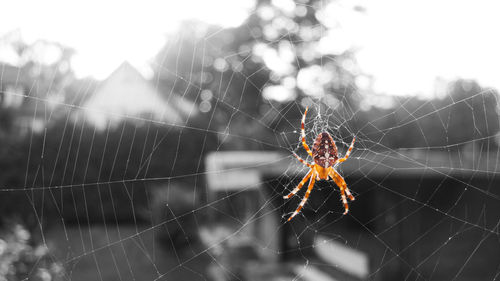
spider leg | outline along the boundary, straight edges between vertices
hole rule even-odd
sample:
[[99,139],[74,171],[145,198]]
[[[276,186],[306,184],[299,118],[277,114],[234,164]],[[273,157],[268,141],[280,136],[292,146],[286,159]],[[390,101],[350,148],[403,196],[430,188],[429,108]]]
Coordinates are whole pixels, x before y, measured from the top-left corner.
[[[351,201],[354,201],[355,199],[353,195],[351,193],[344,179],[336,170],[332,168],[330,172],[330,176],[336,183],[340,188],[342,185],[344,190],[345,188],[345,192]],[[337,180],[334,179],[337,178]]]
[[[309,183],[308,188],[306,192],[304,197],[298,207],[294,212],[288,219],[287,221],[289,221],[298,214],[303,207],[307,201],[314,186],[315,181],[315,177],[313,176],[312,176]],[[313,169],[312,171],[314,171]]]
[[293,152],[292,152],[295,157],[302,163],[312,169],[313,167],[314,166],[308,163],[299,156]]
[[302,118],[301,125],[301,136],[302,144],[305,149],[310,156],[312,156],[312,153],[309,147],[306,142],[305,137],[305,121],[308,109],[307,107]]
[[287,195],[282,197],[285,199],[288,199],[295,195],[303,186],[311,176],[313,172],[312,168],[304,177],[294,190]]
[[354,196],[352,195],[348,187],[347,188],[346,186],[345,191],[350,200],[353,201],[355,200]]
[[345,210],[344,215],[348,213],[349,209],[349,208],[346,197],[346,193],[351,201],[355,200],[354,196],[353,196],[349,190],[345,181],[341,175],[332,168],[329,172],[330,177],[331,177],[338,187],[340,188],[341,196],[344,206]]
[[341,196],[344,206],[345,210],[343,214],[344,215],[348,214],[349,208],[346,198],[344,189],[341,188],[340,190],[341,192]]
[[353,137],[353,139],[349,148],[347,152],[344,157],[337,160],[337,163],[341,163],[348,159],[348,157],[349,157],[352,150],[354,146],[355,140],[357,138]]

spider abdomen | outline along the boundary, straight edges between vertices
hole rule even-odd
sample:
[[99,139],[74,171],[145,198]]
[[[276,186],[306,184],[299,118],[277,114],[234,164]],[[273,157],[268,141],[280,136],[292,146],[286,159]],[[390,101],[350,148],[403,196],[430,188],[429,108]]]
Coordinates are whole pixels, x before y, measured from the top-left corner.
[[333,166],[335,162],[336,162],[338,158],[338,154],[336,146],[334,140],[328,132],[321,132],[317,137],[313,145],[312,150],[313,159],[317,165],[327,168]]

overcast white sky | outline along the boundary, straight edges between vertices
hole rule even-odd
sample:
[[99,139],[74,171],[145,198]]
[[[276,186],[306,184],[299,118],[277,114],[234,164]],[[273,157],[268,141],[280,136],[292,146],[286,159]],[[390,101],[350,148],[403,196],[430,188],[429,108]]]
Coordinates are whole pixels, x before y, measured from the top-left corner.
[[[500,87],[497,67],[500,63],[499,15],[500,1],[472,0],[457,1],[447,0],[421,0],[417,1],[403,0],[379,0],[359,2],[366,9],[366,13],[358,16],[340,15],[344,27],[343,38],[359,49],[358,59],[362,69],[376,77],[375,89],[380,92],[395,94],[427,93],[432,91],[436,76],[450,80],[459,77],[476,79],[485,86]],[[252,0],[231,0],[119,1],[76,1],[53,0],[45,1],[21,0],[1,4],[3,12],[0,18],[0,34],[19,28],[27,41],[39,38],[54,40],[75,48],[79,52],[73,66],[80,76],[91,75],[97,78],[104,78],[124,60],[128,60],[141,70],[164,43],[166,33],[175,30],[181,21],[192,18],[223,26],[234,26],[242,23],[252,6]]]
[[0,34],[16,29],[20,29],[25,40],[32,41],[40,38],[52,40],[74,48],[78,52],[73,65],[75,70],[79,76],[91,75],[99,79],[105,78],[126,59],[140,69],[154,56],[165,43],[166,34],[176,30],[183,20],[196,19],[213,24],[229,27],[241,24],[253,7],[253,0],[173,0],[161,1],[143,0],[121,1],[109,1],[89,0],[83,1],[49,0],[42,1],[32,0],[21,0],[2,3],[2,14],[0,18]]
[[417,1],[401,0],[380,0],[376,1],[366,1],[367,18],[361,33],[357,35],[362,48],[358,55],[358,59],[364,70],[376,76],[376,90],[402,94],[418,92],[426,93],[432,91],[435,77],[441,77],[448,80],[459,77],[476,79],[484,86],[492,86],[500,89],[499,69],[500,63],[500,16],[500,1],[470,0],[455,1],[451,0],[421,0]]

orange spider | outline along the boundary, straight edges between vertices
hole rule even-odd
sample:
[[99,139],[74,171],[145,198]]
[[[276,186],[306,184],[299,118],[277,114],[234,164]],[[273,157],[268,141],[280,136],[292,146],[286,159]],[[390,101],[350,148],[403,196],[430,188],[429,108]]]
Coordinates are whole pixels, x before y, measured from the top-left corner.
[[295,195],[303,186],[309,178],[310,180],[309,185],[304,197],[298,207],[288,219],[289,221],[298,214],[305,204],[314,186],[315,181],[323,179],[326,180],[330,177],[340,189],[342,199],[345,209],[344,215],[348,213],[348,206],[345,193],[347,193],[347,195],[352,202],[355,199],[349,190],[345,181],[341,175],[336,171],[334,167],[336,164],[344,162],[349,156],[353,148],[355,140],[355,136],[348,150],[344,157],[339,159],[336,145],[331,135],[327,132],[320,133],[316,138],[311,151],[305,140],[305,135],[304,124],[308,108],[305,109],[301,124],[301,133],[302,145],[310,156],[314,159],[314,163],[309,164],[295,153],[292,154],[302,163],[310,168],[310,170],[304,177],[295,189],[283,198],[288,199]]

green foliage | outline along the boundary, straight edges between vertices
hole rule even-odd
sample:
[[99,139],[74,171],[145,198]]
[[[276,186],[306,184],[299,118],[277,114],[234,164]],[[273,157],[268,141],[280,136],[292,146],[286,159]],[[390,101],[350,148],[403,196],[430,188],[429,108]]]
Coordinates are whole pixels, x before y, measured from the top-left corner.
[[498,94],[495,90],[481,88],[476,82],[465,80],[457,80],[449,85],[449,94],[440,99],[422,100],[415,97],[407,98],[396,98],[395,106],[385,110],[374,108],[361,114],[361,122],[357,125],[363,136],[379,146],[387,148],[436,147],[434,148],[448,147],[448,149],[457,149],[472,141],[484,144],[483,150],[495,147],[494,137],[499,131],[499,119],[497,110],[498,104]]
[[[335,54],[317,52],[317,46],[329,29],[318,13],[324,1],[315,0],[304,3],[298,0],[292,11],[268,1],[257,1],[255,11],[241,26],[230,29],[222,29],[192,22],[186,23],[175,40],[170,40],[157,56],[153,67],[155,71],[155,79],[166,93],[173,92],[181,93],[205,106],[208,102],[210,110],[203,114],[208,117],[201,121],[201,127],[221,132],[222,149],[270,149],[277,144],[276,132],[293,130],[283,118],[282,111],[289,113],[288,119],[295,117],[300,118],[300,112],[297,107],[293,107],[293,101],[310,98],[311,93],[305,93],[309,89],[300,88],[297,84],[298,77],[305,72],[312,71],[329,78],[315,85],[321,93],[318,97],[329,106],[339,106],[353,110],[357,107],[354,82],[357,72],[356,65],[350,50]],[[264,96],[265,90],[277,85],[288,92],[288,97],[280,101]],[[267,54],[274,54],[282,59],[286,69],[281,71],[272,67]],[[257,135],[263,142],[248,141]],[[207,95],[214,98],[204,99]],[[270,148],[262,143],[271,144]]]
[[[189,178],[191,182],[203,183],[204,154],[215,147],[214,136],[204,131],[152,125],[145,126],[124,122],[119,127],[97,132],[93,127],[85,124],[60,121],[52,124],[45,134],[39,135],[9,144],[0,155],[0,166],[3,170],[0,180],[0,186],[11,188],[36,188],[29,192],[8,191],[9,196],[1,197],[0,210],[4,215],[22,213],[25,221],[34,223],[34,210],[40,212],[44,209],[44,215],[59,217],[67,221],[81,220],[79,221],[128,220],[140,216],[142,211],[148,208],[148,195],[150,183]],[[155,179],[151,182],[142,178]]]
[[62,264],[54,259],[45,245],[36,244],[31,240],[31,235],[21,224],[13,223],[8,223],[3,231],[0,232],[0,281],[8,280],[12,281],[21,280],[29,280],[40,281],[51,280],[55,281],[59,280],[63,280],[64,274],[64,269]]
[[[6,137],[12,126],[13,118],[15,113],[11,110],[3,109],[1,110],[0,111],[0,140]],[[0,102],[1,104],[1,100],[0,98]]]

